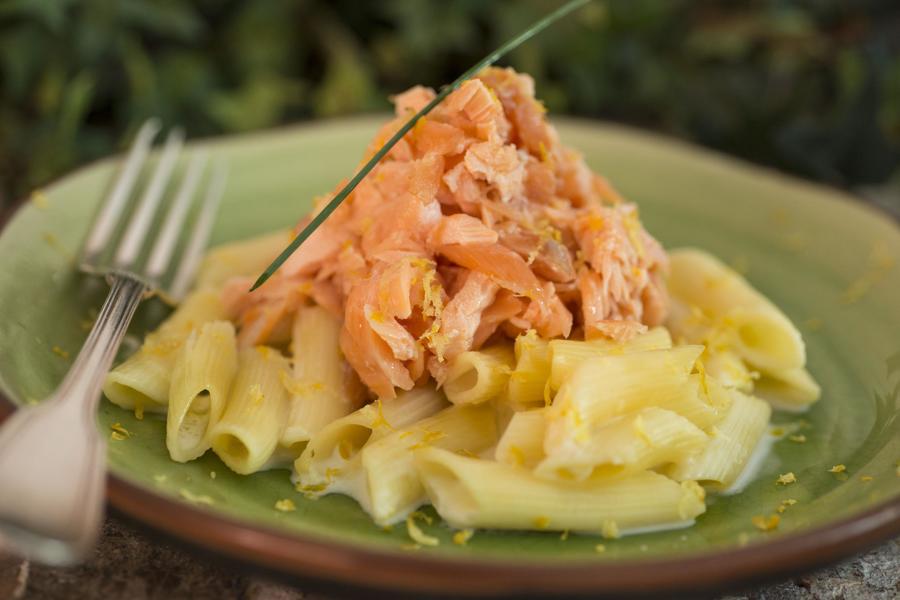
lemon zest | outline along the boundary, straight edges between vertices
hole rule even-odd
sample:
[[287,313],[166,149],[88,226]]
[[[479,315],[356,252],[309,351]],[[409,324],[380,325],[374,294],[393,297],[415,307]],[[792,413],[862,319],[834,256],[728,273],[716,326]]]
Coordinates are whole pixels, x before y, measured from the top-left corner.
[[432,547],[440,545],[440,540],[433,536],[427,534],[416,524],[415,519],[420,518],[430,525],[433,519],[423,513],[416,511],[409,515],[406,520],[407,530],[408,535],[413,541],[422,546],[428,546]]

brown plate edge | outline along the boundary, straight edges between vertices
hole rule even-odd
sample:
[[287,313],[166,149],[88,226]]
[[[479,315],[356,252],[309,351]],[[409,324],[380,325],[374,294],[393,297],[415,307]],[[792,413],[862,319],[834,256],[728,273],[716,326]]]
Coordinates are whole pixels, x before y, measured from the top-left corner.
[[[166,498],[110,473],[107,479],[107,500],[115,509],[186,544],[284,575],[319,581],[329,580],[356,588],[480,596],[591,594],[634,595],[700,593],[715,593],[798,574],[836,562],[900,535],[900,498],[889,500],[854,517],[806,532],[741,548],[671,560],[625,561],[608,564],[537,565],[494,560],[474,560],[386,553],[283,533],[265,526],[250,525]],[[900,218],[882,208],[846,193],[665,136],[659,136],[704,154],[758,173],[829,191],[829,195],[900,225]],[[27,200],[26,196],[0,214],[0,234]],[[0,424],[16,410],[16,405],[0,391]],[[69,172],[65,177],[114,159],[110,156]],[[295,130],[323,125],[315,122],[281,129]],[[255,137],[284,133],[273,130],[256,133]],[[657,136],[651,132],[634,129],[641,136]]]

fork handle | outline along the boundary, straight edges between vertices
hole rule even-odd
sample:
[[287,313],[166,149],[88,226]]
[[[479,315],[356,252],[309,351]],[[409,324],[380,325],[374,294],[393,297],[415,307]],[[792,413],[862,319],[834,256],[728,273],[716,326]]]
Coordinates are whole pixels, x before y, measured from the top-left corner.
[[52,396],[34,408],[20,408],[0,429],[0,537],[20,553],[50,564],[70,564],[84,559],[94,546],[103,514],[105,483],[105,437],[98,434],[96,412],[102,384],[134,313],[147,287],[143,282],[127,274],[113,274],[111,288],[97,319],[73,366]]

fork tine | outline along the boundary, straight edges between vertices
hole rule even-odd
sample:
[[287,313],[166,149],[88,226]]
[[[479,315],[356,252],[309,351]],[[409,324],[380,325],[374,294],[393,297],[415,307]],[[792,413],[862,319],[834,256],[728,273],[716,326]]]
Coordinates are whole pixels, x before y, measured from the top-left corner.
[[223,162],[219,162],[216,166],[209,182],[207,193],[202,205],[200,213],[169,290],[169,294],[176,300],[180,300],[186,292],[192,281],[194,273],[199,263],[208,241],[217,212],[218,206],[225,189],[227,177],[227,170]]
[[146,158],[153,140],[161,128],[160,120],[152,118],[143,123],[138,132],[120,173],[110,193],[97,216],[87,237],[82,252],[82,262],[87,265],[95,266],[99,255],[105,250],[115,226],[118,222],[126,201],[132,191],[142,165]]
[[146,190],[143,195],[135,212],[131,219],[115,254],[114,265],[120,269],[126,269],[133,265],[140,251],[146,235],[173,171],[184,140],[184,132],[180,129],[174,129],[167,137],[162,155]]
[[197,151],[193,157],[176,196],[168,213],[163,227],[157,238],[150,255],[145,271],[145,275],[152,284],[158,285],[160,279],[167,270],[178,240],[180,232],[192,200],[196,192],[200,177],[207,163],[208,155],[205,151]]

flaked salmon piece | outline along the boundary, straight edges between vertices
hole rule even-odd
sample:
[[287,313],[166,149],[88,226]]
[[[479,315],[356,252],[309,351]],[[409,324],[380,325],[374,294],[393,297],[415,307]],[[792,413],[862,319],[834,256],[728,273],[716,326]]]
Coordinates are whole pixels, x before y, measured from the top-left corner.
[[525,164],[524,193],[531,201],[542,203],[549,203],[557,194],[557,180],[552,166],[546,161],[539,161],[533,157],[529,157]]
[[[384,124],[367,147],[362,160],[360,162],[360,167],[370,160],[385,144],[405,123],[408,117],[402,116],[394,119]],[[404,137],[388,152],[387,157],[395,161],[400,161],[405,162],[414,158],[414,154],[410,142]]]
[[350,239],[349,232],[326,222],[314,232],[303,244],[304,252],[296,252],[290,256],[281,268],[281,272],[284,278],[302,277],[312,275],[329,261],[335,259],[345,243]]
[[438,248],[438,252],[453,262],[466,268],[486,275],[501,287],[523,296],[532,297],[539,293],[540,283],[523,258],[511,250],[499,244],[448,244]]
[[538,232],[527,230],[514,223],[508,222],[500,226],[500,240],[503,245],[514,251],[526,260],[536,274],[550,281],[561,283],[569,282],[575,279],[576,274],[570,251],[561,243],[562,235],[560,231],[548,225]]
[[[443,174],[443,182],[451,193],[452,203],[465,213],[475,216],[481,216],[482,200],[486,197],[487,187],[485,182],[478,181],[471,172],[467,170],[465,164],[461,162]],[[450,204],[446,200],[443,204]]]
[[527,302],[506,290],[500,290],[497,294],[493,303],[481,313],[481,319],[472,341],[472,347],[476,349],[481,347],[498,329],[502,323],[524,312]]
[[594,188],[594,175],[586,165],[581,154],[573,150],[560,148],[558,152],[562,157],[555,159],[558,179],[558,194],[571,200],[574,206],[586,206],[600,203],[601,199]]
[[440,155],[455,155],[463,153],[473,140],[467,136],[463,130],[450,124],[423,117],[417,124],[414,130],[415,141],[414,146],[419,155],[435,154]]
[[340,336],[340,343],[342,352],[363,383],[379,398],[392,398],[396,396],[395,387],[407,390],[413,388],[414,382],[404,364],[394,356],[390,347],[372,328],[366,315],[366,307],[374,304],[371,279],[367,279],[352,287],[345,304],[344,321]]
[[429,239],[429,247],[435,248],[448,244],[492,244],[498,242],[498,233],[485,225],[482,221],[466,214],[461,213],[442,217]]
[[364,308],[364,312],[367,322],[371,328],[389,347],[394,357],[400,361],[412,360],[416,352],[416,340],[409,331],[402,326],[396,319],[367,304]]
[[463,129],[467,134],[481,140],[488,140],[494,138],[504,138],[508,135],[510,126],[504,114],[503,107],[493,92],[485,86],[483,82],[477,79],[472,79],[463,83],[461,87],[449,95],[444,102],[434,113],[436,118]]
[[475,178],[484,180],[499,193],[499,199],[503,202],[507,202],[515,196],[522,195],[525,171],[515,146],[510,144],[503,144],[495,140],[478,143],[469,147],[465,154],[464,161],[466,168]]
[[662,325],[665,321],[668,315],[669,300],[667,291],[662,277],[659,273],[651,272],[649,284],[644,288],[641,296],[641,300],[643,307],[643,323],[651,327]]
[[469,272],[461,289],[448,302],[440,318],[440,333],[443,337],[444,345],[442,349],[443,356],[446,360],[451,360],[461,353],[471,349],[474,337],[483,311],[492,304],[496,295],[500,288],[490,277],[480,272],[474,270]]
[[317,280],[312,282],[309,295],[315,304],[324,308],[337,318],[343,319],[344,309],[343,303],[344,295],[339,285],[331,280]]
[[573,325],[573,316],[561,301],[556,293],[553,283],[549,282],[544,282],[538,295],[531,300],[527,309],[521,316],[522,320],[527,321],[531,328],[535,329],[540,336],[547,339],[559,337],[568,337]]
[[535,99],[534,81],[529,75],[516,73],[512,68],[488,68],[479,73],[478,78],[495,92],[511,122],[513,130],[509,135],[518,145],[523,147],[531,153],[538,156],[549,151],[558,145],[558,135],[545,119],[546,110],[540,102]]
[[421,256],[426,254],[426,241],[431,231],[441,220],[441,211],[439,203],[435,200],[424,203],[408,193],[393,201],[391,214],[378,219],[367,230],[362,236],[360,246],[363,255],[371,261],[375,255],[391,250],[398,250]]
[[391,98],[395,108],[395,115],[398,117],[409,118],[410,113],[417,113],[436,97],[433,89],[419,85],[417,85],[399,94],[395,95]]

